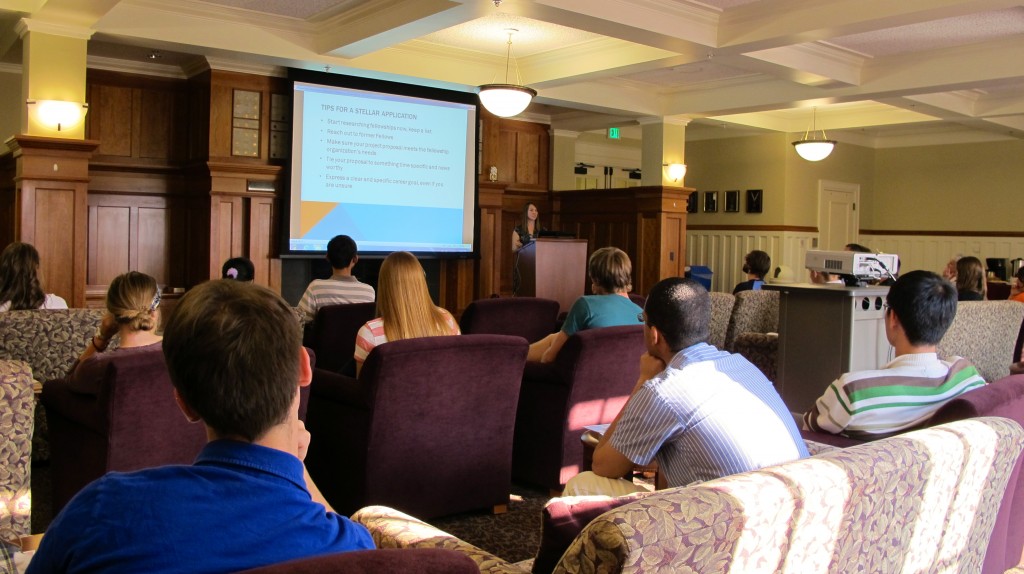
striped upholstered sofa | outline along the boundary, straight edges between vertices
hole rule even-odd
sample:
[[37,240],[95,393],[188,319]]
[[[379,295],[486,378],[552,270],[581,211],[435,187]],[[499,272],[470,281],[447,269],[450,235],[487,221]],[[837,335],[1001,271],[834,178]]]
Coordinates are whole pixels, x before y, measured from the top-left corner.
[[[1012,471],[1024,447],[1024,429],[1014,421],[995,417],[964,420],[841,450],[825,448],[814,457],[695,485],[662,491],[606,512],[593,521],[577,536],[556,566],[553,572],[698,572],[702,573],[793,572],[807,573],[856,571],[870,573],[911,572],[1002,572],[1017,565],[985,562],[997,510]],[[366,507],[352,517],[369,528],[379,547],[440,547],[460,550],[476,560],[482,573],[523,572],[527,571],[406,515],[384,507]]]

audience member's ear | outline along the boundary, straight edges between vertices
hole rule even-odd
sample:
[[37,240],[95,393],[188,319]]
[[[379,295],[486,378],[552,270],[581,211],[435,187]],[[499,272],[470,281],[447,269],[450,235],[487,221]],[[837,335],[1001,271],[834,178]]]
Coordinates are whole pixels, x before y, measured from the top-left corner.
[[299,363],[299,387],[303,387],[307,386],[311,383],[312,375],[312,370],[310,362],[310,357],[307,350],[304,346],[300,346]]
[[188,421],[192,423],[198,422],[200,420],[200,416],[187,404],[181,396],[176,387],[173,391],[175,400],[179,408],[185,416]]

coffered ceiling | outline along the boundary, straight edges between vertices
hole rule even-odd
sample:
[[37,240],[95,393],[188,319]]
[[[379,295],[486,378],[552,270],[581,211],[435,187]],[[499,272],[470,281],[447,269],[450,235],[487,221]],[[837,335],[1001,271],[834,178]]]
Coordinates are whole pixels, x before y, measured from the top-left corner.
[[563,129],[581,131],[616,126],[628,129],[642,116],[665,116],[692,119],[687,137],[716,137],[759,131],[802,132],[809,126],[812,106],[817,108],[817,124],[837,139],[874,146],[902,145],[1024,137],[1024,1],[982,0],[502,0],[424,0],[6,0],[0,3],[0,48],[5,62],[18,62],[21,53],[15,25],[24,17],[36,26],[90,31],[90,65],[184,75],[202,65],[246,69],[292,66],[420,82],[463,90],[504,79],[507,29],[514,28],[513,47],[522,81],[540,92],[525,116]]

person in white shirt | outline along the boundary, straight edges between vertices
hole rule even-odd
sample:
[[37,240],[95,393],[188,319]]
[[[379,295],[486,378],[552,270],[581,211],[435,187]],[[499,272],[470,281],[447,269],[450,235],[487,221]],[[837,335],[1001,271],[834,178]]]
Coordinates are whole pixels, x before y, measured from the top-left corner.
[[309,284],[300,301],[298,306],[302,323],[310,323],[314,321],[319,308],[330,305],[353,303],[375,302],[375,292],[372,286],[361,282],[351,273],[358,261],[357,246],[354,240],[346,235],[338,235],[331,239],[327,247],[327,258],[334,272],[330,278],[314,280]]
[[39,278],[40,257],[38,252],[30,243],[12,242],[0,254],[0,312],[11,310],[52,309],[68,309],[66,301],[57,295],[45,293]]

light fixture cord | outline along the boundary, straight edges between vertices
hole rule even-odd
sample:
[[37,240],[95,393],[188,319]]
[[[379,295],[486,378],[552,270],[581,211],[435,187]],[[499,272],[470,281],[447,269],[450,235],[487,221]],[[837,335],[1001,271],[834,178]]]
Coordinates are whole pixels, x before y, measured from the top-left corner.
[[511,62],[512,37],[512,33],[508,33],[506,65],[505,83],[508,83],[509,70]]
[[[812,110],[812,129],[805,131],[804,141],[813,141],[809,139],[809,133],[815,133],[819,130],[816,129],[816,106]],[[827,140],[827,136],[823,130],[821,130],[821,140]],[[818,140],[812,140],[815,141],[820,141]]]

